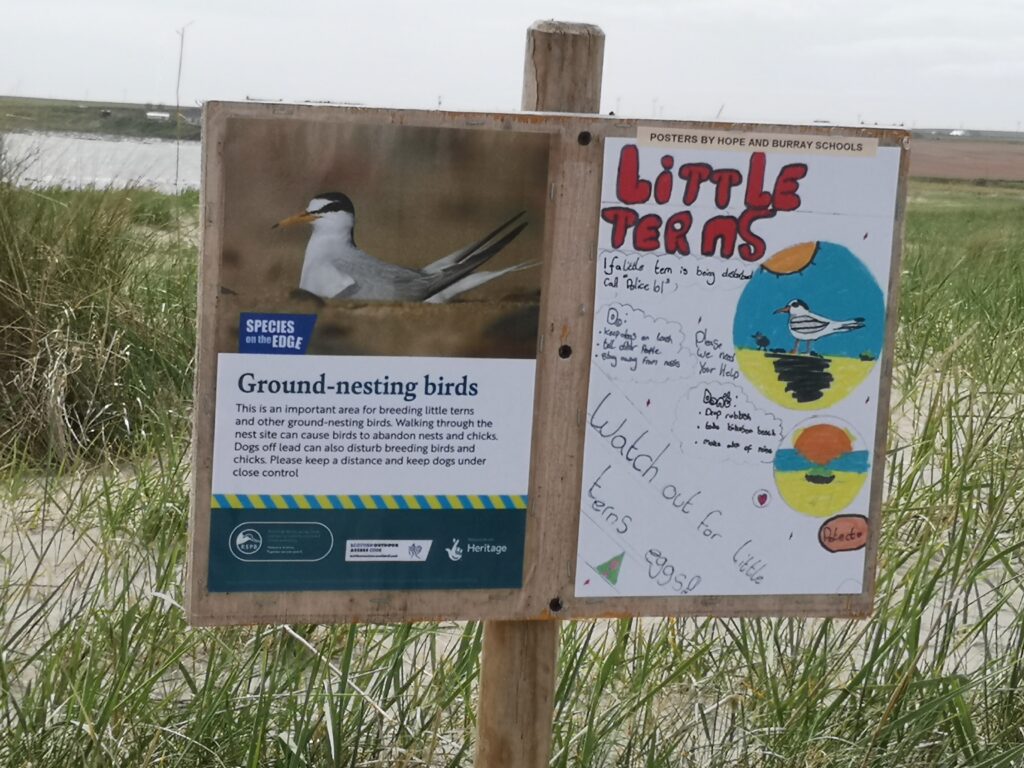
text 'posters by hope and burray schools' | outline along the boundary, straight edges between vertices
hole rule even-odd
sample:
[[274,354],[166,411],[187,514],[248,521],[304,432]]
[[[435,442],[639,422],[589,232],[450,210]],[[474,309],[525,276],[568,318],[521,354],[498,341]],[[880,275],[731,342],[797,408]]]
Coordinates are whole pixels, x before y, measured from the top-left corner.
[[876,428],[886,320],[900,156],[898,147],[880,147],[873,138],[644,129],[637,138],[607,138],[605,144],[593,339],[575,589],[578,597],[715,595],[859,594],[864,588],[866,542],[877,521],[869,508]]

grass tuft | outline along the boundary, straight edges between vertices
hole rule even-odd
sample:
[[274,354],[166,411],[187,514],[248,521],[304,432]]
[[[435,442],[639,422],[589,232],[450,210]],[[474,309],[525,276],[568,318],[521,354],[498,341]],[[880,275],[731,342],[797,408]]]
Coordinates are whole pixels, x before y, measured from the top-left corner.
[[187,429],[186,404],[191,385],[191,361],[194,347],[195,247],[174,236],[175,222],[182,214],[194,220],[197,202],[194,192],[173,198],[142,190],[39,190],[18,188],[10,176],[0,176],[0,327],[0,462],[27,461],[52,465],[81,458],[123,457],[155,430],[182,432]]

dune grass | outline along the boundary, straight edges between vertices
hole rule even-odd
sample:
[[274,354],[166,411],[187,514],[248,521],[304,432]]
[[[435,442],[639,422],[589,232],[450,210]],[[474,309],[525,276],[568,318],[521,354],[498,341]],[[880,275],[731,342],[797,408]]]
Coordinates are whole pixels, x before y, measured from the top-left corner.
[[198,201],[195,192],[172,198],[143,190],[22,190],[0,176],[0,327],[0,453],[0,463],[9,463],[19,457],[56,464],[79,458],[112,458],[130,451],[152,431],[184,434],[194,341],[196,247],[181,240],[183,215],[192,227]]
[[[187,448],[195,249],[139,213],[134,192],[37,193],[0,187],[0,310],[4,327],[0,424],[5,452],[0,583],[0,765],[333,766],[471,766],[481,629],[472,624],[188,629],[181,609],[187,502]],[[566,623],[562,629],[552,766],[1014,766],[1024,762],[1024,420],[1020,419],[1024,378],[1024,189],[919,183],[912,185],[876,610],[872,620],[634,620]],[[190,201],[148,198],[155,209],[179,206],[195,218]]]

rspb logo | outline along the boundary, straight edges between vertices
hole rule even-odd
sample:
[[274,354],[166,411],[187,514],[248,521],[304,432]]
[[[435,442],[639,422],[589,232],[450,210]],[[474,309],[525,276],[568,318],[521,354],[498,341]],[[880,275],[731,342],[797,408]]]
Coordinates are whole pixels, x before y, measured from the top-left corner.
[[247,528],[238,532],[233,541],[234,546],[237,552],[242,555],[253,555],[259,552],[263,543],[261,534],[257,531],[251,528]]

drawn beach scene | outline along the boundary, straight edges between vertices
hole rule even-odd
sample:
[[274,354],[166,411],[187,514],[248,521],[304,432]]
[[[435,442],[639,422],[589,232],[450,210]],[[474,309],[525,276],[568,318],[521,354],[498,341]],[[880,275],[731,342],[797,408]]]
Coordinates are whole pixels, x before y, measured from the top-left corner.
[[769,400],[791,409],[821,409],[846,398],[868,375],[881,353],[884,337],[885,313],[883,291],[862,262],[845,246],[824,241],[800,243],[779,251],[765,261],[750,280],[737,305],[733,333],[738,365],[744,374]]
[[828,517],[849,506],[859,493],[867,477],[870,466],[870,454],[852,428],[838,421],[813,419],[803,423],[790,434],[776,453],[774,461],[774,475],[779,492],[788,506],[801,513],[816,517]]

